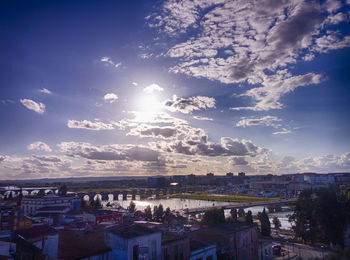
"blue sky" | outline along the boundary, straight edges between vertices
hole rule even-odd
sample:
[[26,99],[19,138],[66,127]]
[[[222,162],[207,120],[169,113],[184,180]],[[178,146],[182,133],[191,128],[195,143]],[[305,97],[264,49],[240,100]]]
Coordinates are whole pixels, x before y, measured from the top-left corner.
[[105,176],[207,173],[224,174],[228,172],[244,171],[249,174],[281,174],[310,171],[321,172],[344,172],[350,170],[350,123],[349,119],[350,77],[350,1],[276,1],[272,0],[256,1],[203,0],[128,1],[1,1],[0,16],[0,87],[0,179],[84,176]]

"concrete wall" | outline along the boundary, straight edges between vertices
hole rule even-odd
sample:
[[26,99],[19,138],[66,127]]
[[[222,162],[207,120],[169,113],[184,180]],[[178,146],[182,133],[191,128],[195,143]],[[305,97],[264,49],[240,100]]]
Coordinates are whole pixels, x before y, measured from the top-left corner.
[[106,233],[106,239],[108,246],[112,248],[112,258],[120,260],[133,260],[133,247],[138,244],[139,248],[143,247],[148,248],[148,254],[142,259],[147,260],[152,260],[152,241],[156,241],[156,260],[161,259],[161,232],[142,236],[129,239],[124,239],[114,234],[110,233]]

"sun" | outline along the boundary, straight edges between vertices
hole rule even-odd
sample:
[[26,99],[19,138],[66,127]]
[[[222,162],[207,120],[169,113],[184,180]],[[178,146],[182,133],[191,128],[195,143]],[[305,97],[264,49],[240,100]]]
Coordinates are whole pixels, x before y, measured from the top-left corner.
[[138,101],[137,106],[136,117],[135,119],[140,122],[153,122],[157,116],[161,112],[163,105],[162,107],[162,102],[159,101],[158,97],[154,94],[144,94]]

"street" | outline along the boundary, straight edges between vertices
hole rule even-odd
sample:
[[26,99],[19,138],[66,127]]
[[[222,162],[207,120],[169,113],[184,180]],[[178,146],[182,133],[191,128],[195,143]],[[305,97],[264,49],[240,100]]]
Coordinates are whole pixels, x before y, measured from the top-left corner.
[[331,252],[327,249],[320,248],[318,247],[314,247],[307,245],[286,242],[284,243],[279,243],[277,244],[281,244],[284,255],[280,257],[276,258],[277,259],[299,259],[299,257],[304,260],[313,259],[326,259],[326,256]]

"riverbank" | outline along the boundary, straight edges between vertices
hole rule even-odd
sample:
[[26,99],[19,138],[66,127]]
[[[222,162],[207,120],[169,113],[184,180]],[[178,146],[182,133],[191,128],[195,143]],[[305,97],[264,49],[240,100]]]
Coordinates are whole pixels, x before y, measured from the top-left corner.
[[211,201],[226,202],[255,202],[273,200],[279,199],[278,197],[276,198],[256,197],[249,196],[233,195],[220,195],[206,194],[202,193],[200,194],[175,194],[170,196],[170,198],[178,198],[182,199],[201,200]]

